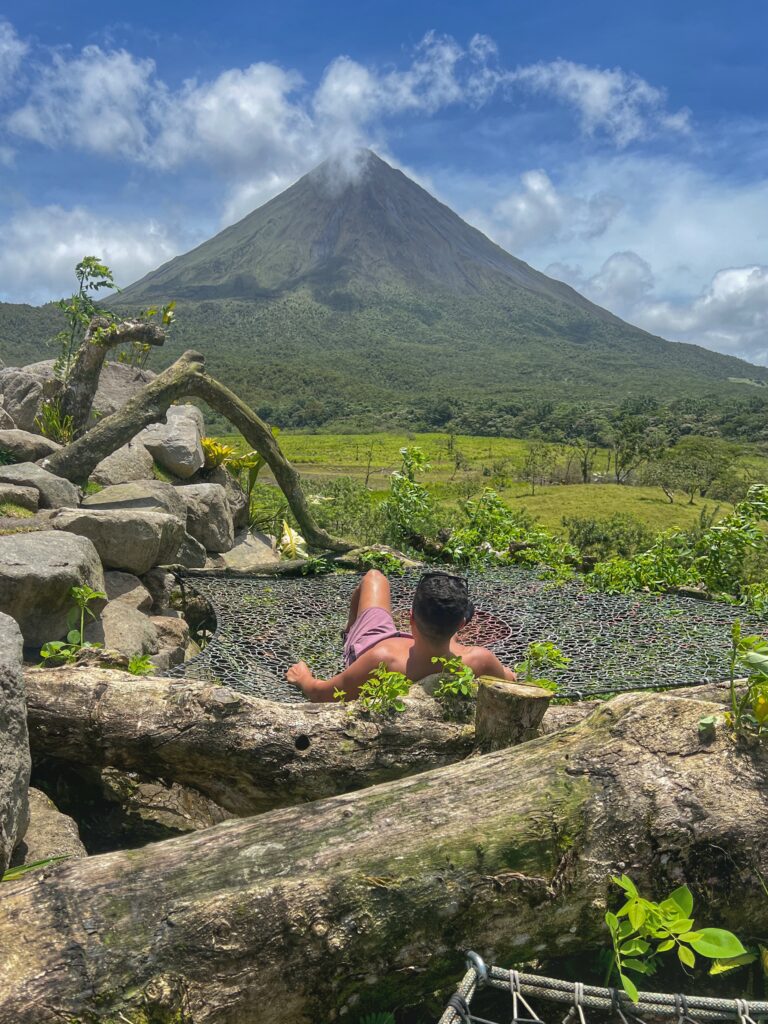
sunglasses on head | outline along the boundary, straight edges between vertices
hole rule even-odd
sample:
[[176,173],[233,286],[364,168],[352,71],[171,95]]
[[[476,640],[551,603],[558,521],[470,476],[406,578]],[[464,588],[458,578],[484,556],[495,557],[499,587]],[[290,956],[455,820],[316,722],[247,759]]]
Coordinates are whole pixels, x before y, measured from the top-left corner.
[[435,578],[440,577],[457,581],[462,584],[467,594],[466,607],[464,617],[464,626],[468,625],[475,613],[475,608],[474,604],[469,598],[469,580],[465,577],[439,570],[437,571],[430,571],[422,574],[419,580],[419,584],[423,580],[430,578]]

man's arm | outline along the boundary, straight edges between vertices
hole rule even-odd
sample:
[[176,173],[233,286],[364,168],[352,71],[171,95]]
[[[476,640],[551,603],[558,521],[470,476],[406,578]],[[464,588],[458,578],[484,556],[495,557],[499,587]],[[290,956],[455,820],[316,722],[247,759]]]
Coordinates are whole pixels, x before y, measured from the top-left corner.
[[517,681],[516,673],[511,669],[503,665],[495,655],[486,649],[482,649],[483,653],[483,666],[480,672],[476,672],[477,675],[488,675],[500,679],[504,679],[510,681]]
[[324,680],[315,677],[305,662],[301,661],[289,668],[285,674],[288,682],[298,686],[311,702],[332,702],[335,689],[345,691],[347,700],[355,700],[359,695],[360,688],[383,659],[381,652],[374,655],[371,650],[363,654],[347,668],[332,678]]

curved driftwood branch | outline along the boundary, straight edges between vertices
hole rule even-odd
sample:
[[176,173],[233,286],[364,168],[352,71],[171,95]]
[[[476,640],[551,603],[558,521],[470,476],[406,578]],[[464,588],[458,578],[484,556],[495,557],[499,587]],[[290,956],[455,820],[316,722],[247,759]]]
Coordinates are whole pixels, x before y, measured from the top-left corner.
[[204,400],[230,420],[268,464],[285,495],[302,533],[311,546],[334,551],[350,551],[354,545],[333,537],[318,525],[308,506],[298,473],[284,455],[266,423],[232,392],[213,378],[204,373],[204,356],[190,349],[173,364],[137,392],[120,410],[105,418],[71,444],[44,460],[43,466],[54,474],[84,484],[98,463],[128,442],[142,429],[152,423],[164,420],[168,407],[182,397],[197,397]]
[[31,669],[24,674],[33,757],[48,755],[73,763],[138,771],[146,775],[191,786],[234,814],[247,815],[350,791],[459,761],[473,750],[474,727],[445,721],[440,706],[432,698],[407,699],[407,712],[387,718],[345,712],[339,705],[286,704],[252,698],[224,687],[195,683],[181,685],[162,678],[138,678],[122,672],[91,668]]
[[77,352],[73,367],[59,398],[61,414],[73,417],[74,437],[79,437],[87,428],[103,365],[108,352],[116,347],[137,342],[143,345],[162,346],[166,339],[166,332],[160,325],[147,321],[133,319],[115,323],[104,317],[94,317],[90,323],[84,339]]
[[567,955],[607,945],[603,918],[612,891],[609,875],[624,870],[649,894],[659,898],[684,881],[692,886],[702,920],[735,930],[744,941],[768,933],[768,908],[758,872],[768,876],[768,853],[763,812],[768,763],[736,747],[721,727],[710,745],[699,742],[697,722],[719,706],[666,694],[626,694],[602,705],[585,722],[559,733],[423,774],[307,805],[225,823],[179,839],[55,867],[5,886],[0,924],[0,1019],[25,1024],[60,1024],[61,1020],[158,1020],[213,1024],[225,1021],[303,1024],[419,1001],[438,987],[454,984],[462,969],[461,951],[471,947],[507,964],[549,954]]

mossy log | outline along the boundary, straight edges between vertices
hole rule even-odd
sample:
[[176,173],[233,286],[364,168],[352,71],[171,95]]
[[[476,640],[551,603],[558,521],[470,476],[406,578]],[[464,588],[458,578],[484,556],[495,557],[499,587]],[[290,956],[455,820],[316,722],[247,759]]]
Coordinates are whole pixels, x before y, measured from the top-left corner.
[[354,544],[334,538],[317,524],[304,495],[299,474],[283,454],[268,425],[231,391],[218,381],[204,373],[204,356],[189,349],[173,364],[133,395],[121,409],[106,417],[72,443],[44,460],[42,466],[53,473],[77,483],[84,484],[98,463],[128,442],[141,430],[152,423],[164,421],[168,407],[180,398],[197,397],[204,400],[230,420],[248,442],[264,459],[286,497],[303,535],[312,547],[342,552],[352,549]]
[[287,704],[253,698],[225,687],[157,678],[138,678],[127,673],[94,668],[28,669],[25,676],[31,749],[36,760],[46,755],[77,764],[137,771],[145,775],[192,787],[234,814],[247,815],[334,795],[456,762],[472,752],[474,727],[444,720],[441,706],[431,698],[408,698],[405,713],[375,717],[329,704]]
[[0,1020],[36,1024],[70,1021],[185,1021],[191,1024],[305,1024],[421,1000],[440,986],[452,986],[462,971],[461,951],[469,947],[504,965],[547,954],[581,954],[606,944],[603,916],[614,891],[608,876],[623,869],[650,895],[659,897],[686,880],[696,895],[697,917],[733,930],[745,940],[768,933],[768,905],[759,878],[768,876],[764,809],[768,763],[738,748],[720,727],[708,745],[699,742],[697,722],[719,706],[667,694],[624,694],[601,706],[585,721],[563,732],[359,792],[223,824],[182,838],[45,869],[5,887],[0,925]]
[[475,719],[475,747],[478,752],[486,753],[528,741],[537,735],[544,715],[548,708],[552,693],[544,688],[520,682],[511,682],[483,675],[479,680]]
[[103,365],[109,350],[122,345],[135,343],[157,347],[162,346],[166,339],[166,331],[158,324],[150,321],[133,319],[115,323],[104,317],[94,317],[90,323],[84,339],[78,350],[72,369],[60,396],[60,409],[62,416],[72,416],[74,436],[79,438],[87,428]]

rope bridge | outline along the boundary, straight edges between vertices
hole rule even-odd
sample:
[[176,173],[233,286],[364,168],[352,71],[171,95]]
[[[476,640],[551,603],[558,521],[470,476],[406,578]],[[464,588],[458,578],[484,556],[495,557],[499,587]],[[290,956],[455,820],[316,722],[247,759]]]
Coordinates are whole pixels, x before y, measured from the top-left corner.
[[[578,579],[556,587],[533,571],[518,567],[468,573],[471,596],[477,608],[474,619],[460,635],[462,642],[487,646],[508,666],[522,659],[530,641],[550,640],[572,660],[568,668],[544,673],[559,682],[562,695],[577,699],[627,690],[693,685],[727,678],[731,622],[740,617],[750,632],[767,632],[768,624],[724,604],[682,597],[638,594],[614,596],[588,592]],[[305,660],[319,677],[329,677],[341,669],[342,635],[353,590],[361,577],[353,572],[308,577],[233,576],[188,572],[180,577],[183,589],[197,592],[210,603],[216,618],[215,630],[202,654],[168,672],[169,676],[216,682],[253,695],[285,702],[303,702],[302,694],[283,680],[286,669],[299,659]],[[400,628],[407,628],[408,608],[420,572],[414,571],[390,579],[395,618]]]
[[[638,1002],[634,1003],[621,991],[526,974],[486,965],[476,953],[467,953],[467,971],[439,1020],[439,1024],[543,1024],[542,1018],[531,1005],[531,1001],[568,1005],[568,1010],[561,1024],[587,1024],[589,1010],[601,1021],[611,1018],[621,1024],[646,1024],[646,1020],[670,1019],[679,1024],[709,1024],[716,1021],[730,1021],[734,1024],[755,1024],[768,1018],[768,1002],[750,1002],[740,999],[726,999],[644,992],[640,992]],[[508,994],[507,1008],[502,1021],[494,1022],[472,1014],[471,1004],[476,993],[483,988],[491,988]]]

